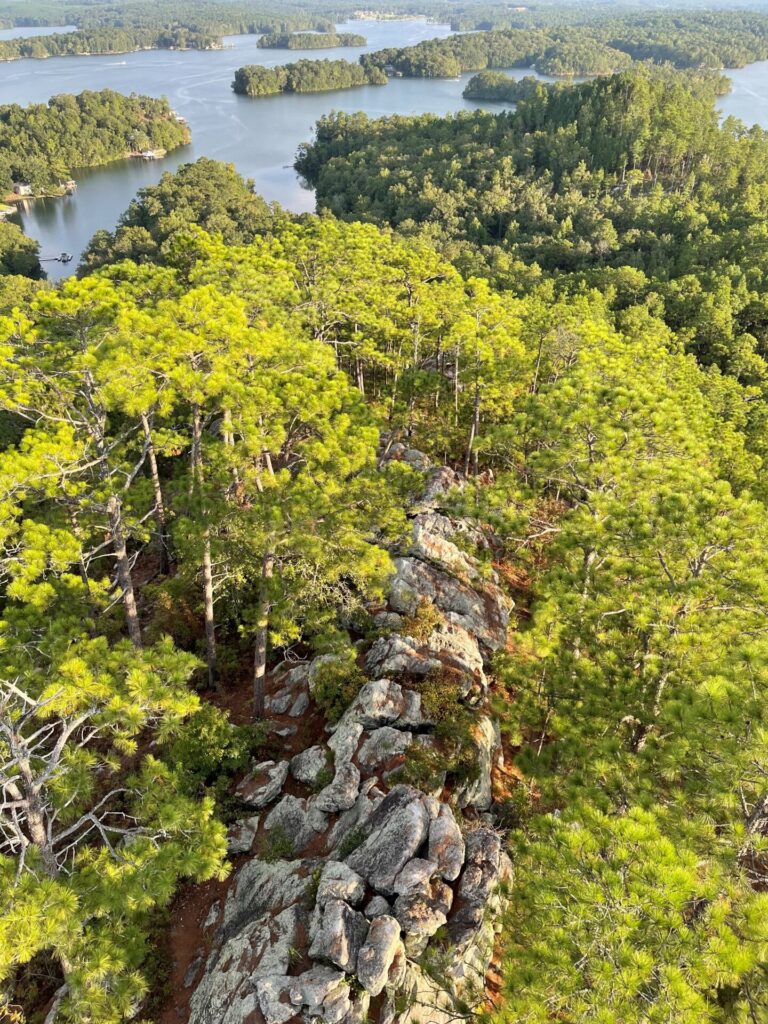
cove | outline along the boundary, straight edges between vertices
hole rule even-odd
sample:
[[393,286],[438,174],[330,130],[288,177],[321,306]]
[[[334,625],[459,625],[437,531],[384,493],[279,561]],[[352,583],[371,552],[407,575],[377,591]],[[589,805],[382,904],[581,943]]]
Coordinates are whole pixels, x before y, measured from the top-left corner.
[[[502,109],[500,104],[482,104],[461,98],[469,73],[456,80],[393,78],[388,85],[304,95],[284,95],[254,99],[235,96],[230,87],[235,68],[252,62],[269,66],[309,58],[356,60],[360,53],[385,47],[412,45],[424,39],[450,36],[450,27],[421,20],[376,21],[354,20],[338,25],[338,31],[362,33],[368,40],[367,47],[306,51],[263,50],[256,48],[257,35],[228,37],[222,51],[148,51],[111,57],[93,56],[24,60],[0,65],[0,104],[46,102],[52,95],[110,88],[120,92],[167,96],[174,108],[189,121],[193,142],[154,163],[126,160],[91,170],[75,170],[78,192],[69,198],[30,201],[14,215],[26,233],[39,241],[43,258],[67,251],[76,258],[68,265],[45,262],[46,273],[53,281],[74,273],[81,253],[96,230],[113,228],[139,188],[156,183],[164,172],[203,156],[232,163],[268,201],[276,201],[293,212],[313,211],[314,194],[302,187],[292,166],[298,145],[310,139],[315,122],[328,111],[363,112],[373,117],[395,114],[445,113],[463,109]],[[532,72],[520,69],[510,72],[516,78]]]

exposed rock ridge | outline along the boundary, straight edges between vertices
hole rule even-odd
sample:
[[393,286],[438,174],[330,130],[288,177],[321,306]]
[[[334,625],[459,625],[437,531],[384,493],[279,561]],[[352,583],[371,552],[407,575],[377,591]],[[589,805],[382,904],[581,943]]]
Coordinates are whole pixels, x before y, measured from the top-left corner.
[[[191,980],[200,976],[190,1002],[190,1024],[285,1024],[293,1019],[331,1024],[361,1024],[367,1018],[386,1024],[448,1024],[455,1019],[454,999],[480,992],[491,959],[504,883],[511,878],[511,867],[488,811],[492,806],[491,769],[502,757],[497,727],[483,711],[489,656],[504,645],[512,605],[499,586],[489,562],[469,551],[489,551],[489,538],[474,524],[450,518],[443,510],[446,493],[463,482],[447,467],[432,469],[422,453],[394,445],[386,457],[402,459],[427,474],[424,492],[411,514],[411,543],[396,555],[388,607],[376,615],[380,636],[364,656],[368,679],[336,725],[327,729],[327,745],[318,742],[285,761],[260,763],[241,784],[237,795],[256,813],[230,830],[231,852],[250,853],[258,834],[261,856],[246,860],[221,907],[214,908],[207,923],[212,951]],[[480,775],[460,790],[426,792],[392,778],[413,745],[431,746],[433,726],[418,683],[434,672],[452,674],[467,705],[477,708],[474,730]],[[270,713],[296,719],[308,712],[319,659],[280,670],[270,698]],[[417,622],[425,604],[430,610],[427,629],[409,637],[407,624]],[[291,846],[293,859],[263,860],[271,844],[277,854]]]

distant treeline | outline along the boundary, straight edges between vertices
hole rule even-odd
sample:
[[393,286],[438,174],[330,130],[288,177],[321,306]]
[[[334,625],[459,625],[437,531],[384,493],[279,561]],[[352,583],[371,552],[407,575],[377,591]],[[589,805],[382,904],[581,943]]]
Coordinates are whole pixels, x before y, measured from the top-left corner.
[[245,66],[236,71],[232,88],[237,94],[255,97],[286,93],[307,93],[343,89],[366,85],[383,85],[387,83],[387,75],[378,68],[365,69],[361,65],[342,60],[302,60],[295,63],[268,68],[258,65]]
[[454,77],[463,72],[490,68],[535,67],[541,72],[556,75],[575,75],[607,74],[627,69],[635,60],[670,65],[681,69],[737,67],[754,61],[768,58],[768,16],[764,14],[724,11],[629,14],[623,17],[590,17],[583,25],[546,26],[482,32],[426,41],[410,47],[385,49],[362,56],[361,61],[365,67],[390,68],[407,77]]
[[55,96],[46,104],[36,104],[25,107],[15,104],[0,106],[0,192],[9,194],[14,183],[28,183],[37,194],[55,189],[61,180],[69,178],[73,168],[102,165],[127,156],[130,152],[147,148],[172,150],[190,140],[188,129],[176,121],[167,100],[134,95],[127,97],[111,90],[89,91],[80,94]]
[[265,35],[256,42],[259,48],[296,50],[347,47],[361,47],[367,45],[367,40],[364,36],[352,33],[319,32],[306,32],[302,33],[272,33]]
[[218,37],[184,28],[162,29],[107,28],[94,30],[52,34],[45,36],[0,41],[0,62],[26,58],[41,58],[72,55],[125,53],[145,49],[190,49],[205,50],[219,47],[222,43]]

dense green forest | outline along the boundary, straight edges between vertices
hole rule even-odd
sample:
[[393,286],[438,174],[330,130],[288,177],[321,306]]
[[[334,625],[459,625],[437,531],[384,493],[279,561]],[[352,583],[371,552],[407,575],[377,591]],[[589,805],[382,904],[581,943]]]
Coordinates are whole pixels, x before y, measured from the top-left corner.
[[432,239],[463,268],[486,274],[503,286],[517,288],[533,274],[547,273],[560,289],[597,285],[609,290],[618,306],[639,301],[655,307],[698,355],[748,379],[763,379],[768,346],[763,313],[764,210],[768,141],[762,128],[749,129],[730,118],[721,124],[714,104],[723,82],[715,75],[688,77],[642,70],[565,89],[540,88],[511,114],[464,113],[451,117],[388,118],[371,122],[362,115],[331,115],[318,124],[316,142],[300,155],[297,167],[316,186],[319,205],[346,219],[382,221]]
[[254,97],[286,93],[307,93],[349,88],[366,85],[385,85],[388,81],[386,74],[376,67],[365,69],[359,65],[343,60],[301,60],[291,64],[266,67],[259,65],[250,65],[237,69],[232,87],[236,94]]
[[[194,231],[178,235],[157,266],[122,263],[40,295],[3,322],[3,405],[17,432],[2,456],[4,553],[3,677],[5,709],[27,707],[23,736],[50,725],[34,779],[45,830],[30,842],[6,833],[3,920],[12,933],[26,921],[23,944],[5,942],[0,966],[23,1000],[29,965],[45,951],[59,967],[61,1007],[79,1020],[117,1021],[144,992],[152,909],[168,902],[177,878],[220,875],[225,850],[213,798],[262,734],[226,727],[189,687],[203,661],[219,686],[243,685],[237,666],[266,632],[275,651],[301,637],[320,650],[341,650],[350,639],[335,609],[360,607],[352,636],[375,638],[359,604],[378,593],[389,567],[382,545],[404,528],[398,510],[410,476],[376,469],[379,426],[444,460],[470,466],[470,485],[456,506],[494,522],[524,615],[514,642],[496,665],[501,725],[517,753],[521,779],[500,808],[517,869],[505,931],[501,1020],[597,1019],[735,1022],[765,1009],[766,896],[761,889],[763,838],[747,826],[764,797],[766,620],[768,611],[762,402],[753,387],[696,364],[648,303],[629,304],[617,315],[597,289],[559,300],[545,283],[521,297],[462,276],[429,245],[375,227],[324,220],[270,226],[268,236],[238,248]],[[132,836],[127,860],[108,841],[121,833]],[[168,565],[145,584],[142,558]],[[149,728],[158,738],[150,754],[136,739]],[[100,786],[93,785],[96,755],[83,738],[99,743]],[[280,564],[280,574],[263,576],[266,553]],[[20,788],[18,813],[27,820],[27,789]],[[58,767],[55,786],[45,781],[52,757]],[[62,801],[71,809],[60,826],[55,815]]]
[[389,67],[406,76],[421,77],[453,77],[463,72],[491,68],[536,67],[540,72],[557,75],[605,74],[626,69],[633,60],[669,63],[679,68],[711,68],[736,67],[768,57],[768,14],[715,11],[688,13],[637,13],[614,17],[587,15],[584,26],[551,24],[542,18],[529,27],[473,33],[426,41],[410,47],[385,49],[361,57],[364,66]]
[[[418,1021],[520,1024],[765,1024],[768,1001],[768,132],[719,115],[716,102],[729,86],[716,67],[762,56],[768,20],[759,14],[610,12],[549,7],[497,13],[510,27],[362,58],[238,69],[234,90],[252,96],[387,82],[385,69],[429,77],[477,66],[465,96],[516,103],[516,110],[381,118],[335,113],[322,118],[295,167],[316,190],[318,215],[292,215],[264,201],[233,167],[203,158],[141,190],[114,230],[95,234],[74,277],[54,287],[40,282],[36,248],[12,223],[0,223],[0,1017],[12,1024],[156,1024],[170,1020],[288,1023],[302,1016],[330,1024],[418,1024],[405,974],[449,992],[463,970],[470,980],[450,1007],[435,998]],[[187,139],[165,101],[101,92],[0,109],[0,179],[48,188],[70,172],[76,152],[95,165],[146,145],[169,148]],[[494,591],[509,607],[509,626],[469,671],[431,656],[472,650],[465,617],[487,625]],[[603,61],[603,76],[583,83],[516,82],[488,68],[544,62],[561,73]],[[225,980],[216,1012],[194,1010],[202,961],[221,956],[224,979],[244,975],[244,998]],[[376,924],[393,935],[380,985],[365,972]],[[488,951],[449,960],[458,926],[470,916]],[[277,899],[252,942],[228,945],[261,897]],[[438,586],[414,604],[402,568],[409,561]],[[354,789],[298,839],[345,773]],[[257,806],[242,787],[282,771],[280,787]],[[511,856],[511,882],[496,892],[492,845]],[[377,733],[386,748],[373,776],[361,780],[366,748]],[[356,872],[371,850],[390,875],[375,886]],[[295,713],[282,682],[306,672],[306,700]],[[455,873],[438,868],[448,833],[462,850]],[[400,816],[388,843],[377,830],[389,802]],[[429,931],[426,945],[400,938],[410,918]],[[168,947],[175,926],[184,932],[189,968]],[[416,838],[392,871],[392,848],[415,828]],[[486,803],[463,798],[487,776]],[[113,18],[118,8],[93,3],[91,17]],[[497,16],[467,4],[456,19]],[[296,758],[320,758],[311,780]],[[288,828],[267,824],[286,805]]]
[[365,46],[367,42],[366,37],[352,33],[340,33],[307,33],[269,34],[260,38],[257,44],[258,48],[281,49],[312,49]]
[[[15,275],[36,278],[40,276],[41,269],[38,257],[38,244],[25,236],[19,226],[9,221],[0,221],[0,282],[5,275]],[[0,309],[3,302],[0,298]]]
[[212,49],[221,44],[216,37],[183,27],[163,29],[108,28],[15,39],[11,40],[0,40],[0,62],[24,58],[39,58],[85,54],[101,54],[124,53],[146,49]]
[[0,106],[0,191],[8,193],[15,182],[28,183],[39,193],[57,190],[60,182],[69,178],[73,168],[100,165],[125,157],[131,152],[147,148],[173,149],[189,141],[188,129],[176,121],[167,101],[134,95],[127,97],[111,90],[56,96],[47,103],[24,107],[14,104]]

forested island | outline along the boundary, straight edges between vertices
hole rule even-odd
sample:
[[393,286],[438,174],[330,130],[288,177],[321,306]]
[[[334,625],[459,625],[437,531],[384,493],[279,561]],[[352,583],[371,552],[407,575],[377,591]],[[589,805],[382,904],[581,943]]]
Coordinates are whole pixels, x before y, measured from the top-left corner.
[[232,86],[234,92],[240,95],[255,97],[287,93],[307,93],[351,88],[366,85],[385,85],[388,80],[386,74],[376,67],[364,69],[361,65],[342,60],[301,60],[291,64],[268,67],[252,65],[237,69]]
[[218,37],[185,28],[144,29],[140,28],[106,28],[7,40],[0,40],[0,62],[26,58],[40,58],[77,55],[118,54],[150,49],[170,49],[179,50],[190,49],[207,50],[219,48],[222,42]]
[[99,166],[128,156],[132,152],[145,149],[173,149],[189,141],[189,128],[178,122],[166,100],[134,95],[128,97],[110,90],[55,96],[47,103],[24,107],[14,104],[0,106],[0,193],[10,193],[15,183],[28,184],[36,195],[57,190],[62,179],[69,178],[74,168]]
[[[589,8],[455,9],[456,19],[496,18],[510,27],[342,61],[238,69],[235,89],[249,95],[340,87],[316,83],[396,73],[435,76],[481,61],[464,94],[515,103],[517,109],[371,118],[359,113],[323,116],[295,166],[316,191],[318,215],[294,215],[264,201],[233,167],[204,158],[141,190],[113,230],[95,234],[74,277],[56,286],[40,281],[36,249],[11,222],[0,223],[0,1012],[10,1024],[291,1024],[293,1020],[333,1024],[763,1024],[768,1014],[768,132],[719,115],[717,100],[730,85],[716,67],[763,53],[765,17],[734,12],[610,13]],[[80,152],[98,164],[140,144],[168,149],[188,137],[165,101],[104,91],[0,108],[0,181],[58,182]],[[605,70],[584,83],[508,79],[492,66],[540,66],[546,55],[570,77],[575,63]]]
[[513,79],[501,72],[495,71],[483,71],[472,77],[465,87],[462,94],[465,98],[480,101],[494,101],[516,103],[521,100],[529,98],[536,94],[538,89],[547,88],[540,80],[532,76],[525,76],[520,79]]
[[348,47],[359,47],[367,45],[367,39],[363,36],[352,33],[306,33],[298,33],[268,34],[259,39],[257,44],[258,48],[277,49],[314,49]]

